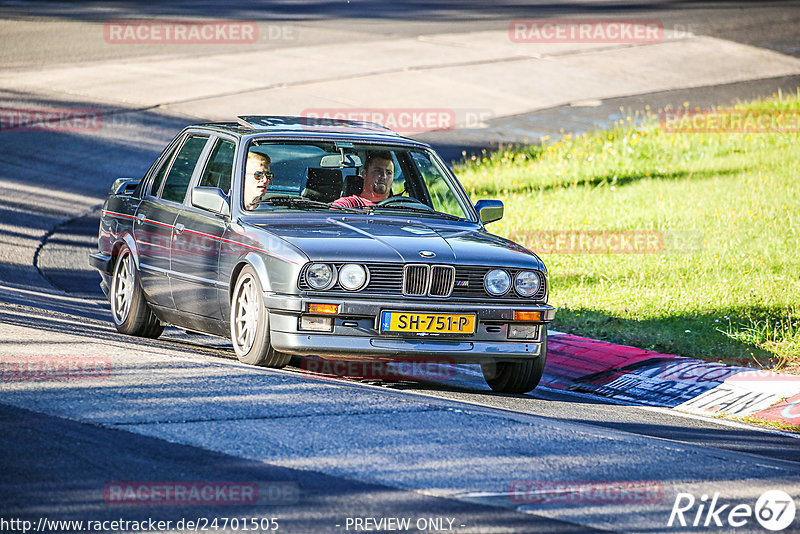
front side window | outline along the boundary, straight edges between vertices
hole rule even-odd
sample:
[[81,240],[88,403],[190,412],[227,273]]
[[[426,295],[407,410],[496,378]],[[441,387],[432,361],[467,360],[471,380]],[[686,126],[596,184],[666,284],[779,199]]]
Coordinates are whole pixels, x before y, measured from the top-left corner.
[[149,194],[153,196],[158,196],[162,184],[168,170],[169,170],[172,159],[179,145],[177,143],[163,159],[160,166],[153,179]]
[[454,185],[436,162],[432,159],[430,154],[425,152],[413,152],[412,155],[416,168],[421,173],[430,201],[430,205],[437,211],[463,217],[463,210],[459,203],[459,196],[456,194]]
[[181,203],[184,201],[192,175],[202,152],[208,139],[206,136],[190,135],[183,144],[178,153],[170,169],[165,181],[161,195],[161,199]]
[[231,140],[218,139],[212,151],[200,182],[199,186],[215,187],[219,188],[228,196],[230,192],[231,180],[233,170],[233,164],[236,146]]

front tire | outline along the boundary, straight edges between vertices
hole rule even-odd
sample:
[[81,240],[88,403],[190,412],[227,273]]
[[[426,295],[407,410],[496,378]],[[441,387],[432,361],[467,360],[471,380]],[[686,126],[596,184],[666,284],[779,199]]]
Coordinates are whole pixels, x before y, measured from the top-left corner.
[[292,356],[274,350],[270,345],[268,320],[269,314],[263,303],[262,288],[254,269],[248,265],[241,272],[237,280],[232,297],[230,309],[230,320],[231,338],[235,353],[241,362],[253,365],[277,368],[285,367],[289,362]]
[[517,362],[490,362],[481,364],[482,372],[487,383],[493,391],[511,394],[520,394],[529,392],[536,388],[540,381],[545,367],[547,348],[547,333],[545,329],[542,333],[542,343],[540,355],[537,359],[524,360]]
[[127,246],[123,245],[119,252],[113,271],[109,297],[113,320],[118,331],[124,334],[150,338],[156,338],[160,336],[164,328],[147,303],[140,282],[133,255]]

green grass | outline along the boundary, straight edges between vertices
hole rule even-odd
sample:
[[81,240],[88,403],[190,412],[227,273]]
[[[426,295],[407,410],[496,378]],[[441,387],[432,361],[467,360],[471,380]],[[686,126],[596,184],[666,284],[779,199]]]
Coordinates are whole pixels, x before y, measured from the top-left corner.
[[741,418],[730,418],[733,420],[737,420],[775,430],[794,433],[800,433],[800,425],[796,424],[785,423],[777,421],[767,420],[752,416]]
[[[492,232],[512,238],[534,251],[542,246],[535,231],[652,231],[664,236],[667,246],[662,252],[641,254],[541,254],[550,274],[550,303],[558,307],[554,329],[667,353],[800,373],[800,133],[669,133],[650,117],[629,117],[609,131],[593,133],[533,146],[516,147],[469,159],[457,165],[455,171],[473,199],[500,198],[507,205],[504,219],[489,226]],[[736,109],[800,111],[800,89],[796,95],[774,95],[771,99],[739,105]]]

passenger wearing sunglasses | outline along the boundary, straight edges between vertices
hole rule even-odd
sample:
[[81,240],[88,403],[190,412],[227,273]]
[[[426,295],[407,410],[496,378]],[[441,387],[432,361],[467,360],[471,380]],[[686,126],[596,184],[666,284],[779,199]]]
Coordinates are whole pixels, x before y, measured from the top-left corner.
[[247,158],[244,189],[244,200],[248,210],[255,208],[256,202],[262,198],[273,178],[273,174],[270,170],[270,165],[271,161],[268,155],[260,152],[250,151]]

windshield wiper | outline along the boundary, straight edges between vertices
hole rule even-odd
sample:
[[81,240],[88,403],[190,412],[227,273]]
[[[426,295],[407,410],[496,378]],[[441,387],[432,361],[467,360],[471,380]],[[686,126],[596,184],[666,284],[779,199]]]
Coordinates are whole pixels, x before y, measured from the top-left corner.
[[424,208],[411,205],[395,205],[391,206],[376,206],[375,209],[384,209],[407,210],[444,218],[450,220],[456,220],[463,221],[464,218],[434,210],[430,208]]
[[291,207],[313,207],[318,208],[343,210],[355,213],[367,213],[368,211],[361,208],[356,208],[332,205],[328,203],[317,201],[302,197],[288,196],[277,196],[262,199],[252,203],[253,206],[260,205],[286,206]]

